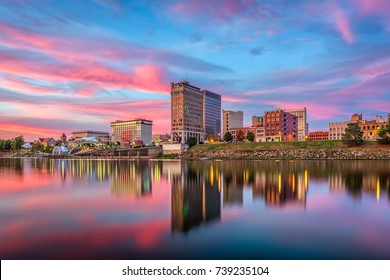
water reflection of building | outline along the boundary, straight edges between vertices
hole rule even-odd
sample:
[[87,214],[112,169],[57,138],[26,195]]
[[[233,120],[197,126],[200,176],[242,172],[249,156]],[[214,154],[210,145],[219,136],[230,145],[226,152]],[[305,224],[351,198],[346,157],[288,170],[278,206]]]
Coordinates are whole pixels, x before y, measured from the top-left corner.
[[150,194],[152,191],[152,179],[150,166],[149,162],[145,161],[139,161],[133,162],[121,161],[116,164],[113,171],[112,178],[112,193],[120,196],[124,195],[128,195],[139,196]]
[[226,171],[223,175],[223,183],[224,181],[223,190],[223,202],[224,206],[235,205],[243,205],[243,196],[244,178],[247,171],[241,172],[226,170]]
[[352,169],[341,168],[340,170],[330,173],[328,178],[329,182],[329,192],[346,192],[351,196],[356,199],[361,199],[364,192],[365,193],[375,197],[378,201],[381,199],[381,195],[387,190],[389,199],[390,199],[390,174],[383,170],[382,171],[377,168],[372,170],[356,167]]
[[55,159],[57,160],[49,160],[47,163],[52,173],[60,176],[63,181],[67,180],[67,176],[69,175],[69,179],[76,182],[93,181],[102,182],[108,180],[111,173],[110,166],[107,161],[97,160],[81,159],[73,160]]
[[308,187],[308,170],[287,172],[280,170],[276,171],[270,171],[266,172],[264,171],[256,173],[252,189],[254,198],[264,197],[265,203],[266,205],[275,206],[281,206],[292,203],[298,205],[305,207]]
[[221,177],[220,173],[214,169],[212,165],[208,171],[199,169],[190,165],[198,164],[200,163],[183,163],[181,175],[177,174],[173,175],[171,180],[172,186],[172,190],[171,194],[172,198],[171,212],[172,216],[172,231],[188,232],[191,229],[198,226],[202,223],[206,223],[215,220],[219,220],[221,215],[220,189]]

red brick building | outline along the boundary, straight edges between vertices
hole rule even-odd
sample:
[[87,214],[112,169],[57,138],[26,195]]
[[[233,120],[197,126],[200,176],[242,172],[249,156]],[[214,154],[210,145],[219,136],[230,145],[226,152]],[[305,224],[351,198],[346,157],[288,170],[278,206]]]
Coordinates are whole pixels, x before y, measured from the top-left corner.
[[229,129],[229,131],[232,135],[233,139],[233,142],[237,142],[237,138],[236,137],[238,133],[240,130],[243,131],[244,137],[245,140],[248,132],[252,132],[254,134],[255,138],[254,137],[254,142],[261,142],[265,141],[265,135],[264,130],[265,130],[263,126],[256,126],[258,127],[251,126],[253,127],[249,127],[237,128]]
[[329,140],[329,132],[325,131],[327,132],[319,131],[315,131],[317,132],[310,132],[308,136],[308,140],[310,141],[314,141]]
[[296,116],[285,111],[281,109],[277,109],[275,110],[266,112],[264,117],[265,135],[267,142],[272,141],[297,141],[298,137],[297,118]]

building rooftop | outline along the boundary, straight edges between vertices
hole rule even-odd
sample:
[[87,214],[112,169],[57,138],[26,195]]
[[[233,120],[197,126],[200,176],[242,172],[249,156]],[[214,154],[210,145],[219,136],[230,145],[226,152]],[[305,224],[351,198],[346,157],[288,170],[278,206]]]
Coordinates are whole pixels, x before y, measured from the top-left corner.
[[137,118],[136,119],[128,120],[116,120],[115,122],[111,122],[111,124],[119,123],[130,122],[140,122],[151,123],[154,121],[145,119]]
[[79,133],[84,133],[99,134],[109,134],[109,132],[96,131],[92,130],[82,130],[80,131],[76,131],[72,132],[72,134]]

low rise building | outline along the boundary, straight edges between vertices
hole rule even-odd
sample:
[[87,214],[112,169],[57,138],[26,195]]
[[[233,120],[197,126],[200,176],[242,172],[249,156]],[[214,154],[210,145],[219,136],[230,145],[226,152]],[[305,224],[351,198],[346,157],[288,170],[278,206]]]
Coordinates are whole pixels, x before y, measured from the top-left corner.
[[255,138],[254,137],[254,142],[264,142],[266,141],[265,132],[265,128],[260,126],[255,127],[253,126],[251,127],[246,127],[230,129],[229,132],[231,133],[233,140],[233,142],[237,142],[237,133],[238,135],[239,131],[242,131],[243,133],[244,141],[245,139],[246,141],[248,132],[252,132],[254,134]]
[[169,134],[154,134],[156,135],[152,135],[152,142],[157,143],[162,142],[166,142],[170,141],[171,137]]
[[50,146],[48,147],[53,147],[59,142],[55,140],[55,139],[51,137],[46,137],[48,138],[38,138],[38,141],[37,142],[41,144],[45,147]]
[[351,118],[350,120],[341,122],[333,122],[329,123],[329,140],[340,140],[342,139],[342,135],[345,134],[345,128],[346,130],[348,124],[354,122],[358,123],[358,122],[362,120],[362,114],[354,114]]
[[96,131],[90,130],[85,130],[81,131],[78,131],[72,132],[72,139],[75,140],[79,138],[92,137],[96,138],[99,142],[108,142],[110,141],[109,132]]
[[363,140],[369,140],[373,141],[377,139],[377,134],[379,130],[387,125],[387,121],[380,116],[376,116],[373,120],[362,120],[362,114],[355,114],[350,118],[352,119],[347,121],[341,122],[333,122],[329,123],[329,140],[341,140],[346,128],[349,123],[358,123],[360,129],[363,133]]
[[316,131],[314,132],[310,132],[308,136],[307,140],[312,141],[318,141],[329,140],[329,132],[327,131]]
[[363,140],[376,140],[379,129],[383,128],[387,125],[387,121],[385,120],[380,116],[376,116],[374,120],[363,120],[359,122],[359,126],[361,130],[363,133]]

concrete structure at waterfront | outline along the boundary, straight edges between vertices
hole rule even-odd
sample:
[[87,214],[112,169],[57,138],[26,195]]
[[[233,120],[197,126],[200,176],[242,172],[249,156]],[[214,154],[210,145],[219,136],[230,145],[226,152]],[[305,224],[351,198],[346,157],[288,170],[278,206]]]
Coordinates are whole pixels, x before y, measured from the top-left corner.
[[326,132],[322,131],[317,131],[315,132],[310,132],[308,136],[307,140],[312,141],[316,141],[329,140],[329,133],[327,130]]
[[254,116],[256,115],[252,116],[252,127],[260,126],[264,126],[264,116]]
[[119,120],[111,123],[112,137],[112,142],[120,142],[121,146],[139,145],[140,141],[142,141],[144,145],[152,145],[152,121],[144,119],[135,119],[133,120],[123,121]]
[[276,109],[272,111],[265,112],[264,120],[265,134],[266,140],[267,142],[278,141],[297,141],[298,136],[298,132],[297,125],[298,117],[285,111],[281,109]]
[[220,95],[204,89],[200,91],[204,94],[203,112],[204,122],[205,133],[205,137],[213,136],[219,139],[221,136],[221,95]]
[[307,139],[308,134],[308,130],[307,115],[306,107],[302,108],[304,109],[286,110],[286,112],[294,115],[297,116],[298,120],[297,127],[298,132],[298,136],[297,140],[300,141],[304,141],[306,137]]
[[237,128],[242,128],[243,126],[243,112],[241,111],[235,111],[223,110],[223,127],[222,138],[225,134],[225,133],[232,129]]
[[212,135],[216,137],[220,136],[221,126],[221,96],[213,92],[190,85],[186,80],[178,83],[171,83],[171,124],[172,138],[173,142],[186,143],[190,137],[195,137],[198,143],[205,141],[207,137]]
[[107,142],[110,140],[109,137],[109,132],[105,132],[89,130],[84,130],[82,131],[78,131],[72,132],[72,139],[75,140],[81,138],[90,137],[94,137],[100,142]]

